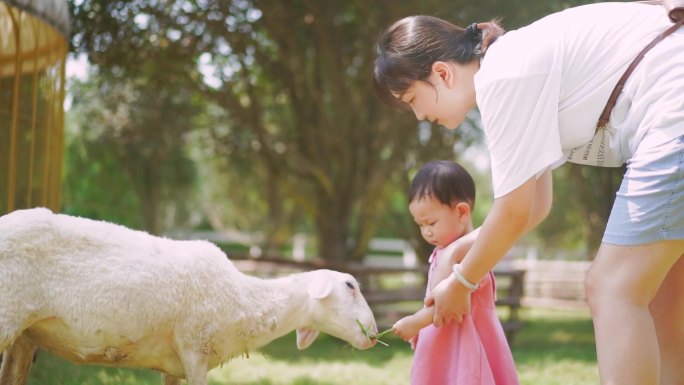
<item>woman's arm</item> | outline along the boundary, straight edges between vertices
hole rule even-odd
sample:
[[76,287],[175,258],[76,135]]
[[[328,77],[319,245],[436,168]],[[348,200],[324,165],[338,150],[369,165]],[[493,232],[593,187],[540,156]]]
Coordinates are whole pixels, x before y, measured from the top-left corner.
[[525,233],[531,230],[541,223],[549,215],[552,205],[553,188],[552,187],[552,173],[550,169],[546,169],[543,173],[536,181],[535,198],[532,210]]
[[[480,231],[481,227],[478,228],[461,237],[450,246],[451,250],[445,250],[443,254],[438,261],[430,289],[434,288],[437,284],[452,273],[451,266],[457,263],[461,263],[472,246]],[[527,225],[525,231],[526,232],[532,229],[542,222],[547,217],[551,207],[552,199],[552,184],[551,171],[547,169],[537,181],[537,196],[541,199],[535,199],[533,203],[534,206]]]
[[[490,213],[481,227],[460,239],[454,253],[466,253],[461,264],[460,271],[467,280],[474,283],[479,281],[508,251],[519,238],[546,218],[550,210],[552,199],[551,171],[547,170],[538,178],[533,177],[510,193],[495,200]],[[470,290],[455,279],[453,275],[449,275],[444,280],[435,286],[424,302],[429,306],[435,304],[435,315],[433,321],[436,327],[454,320],[461,322],[462,316],[470,312]],[[458,261],[458,255],[451,258]]]

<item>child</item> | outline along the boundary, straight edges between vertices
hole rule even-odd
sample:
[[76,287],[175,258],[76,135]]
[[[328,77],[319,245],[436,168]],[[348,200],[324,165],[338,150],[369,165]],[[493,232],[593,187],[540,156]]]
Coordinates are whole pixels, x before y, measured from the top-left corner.
[[[411,374],[411,385],[506,385],[519,383],[511,353],[495,311],[495,286],[493,273],[489,272],[471,292],[471,314],[464,317],[461,323],[452,322],[437,328],[433,326],[434,306],[426,307],[412,315],[402,318],[393,325],[393,332],[406,341],[410,341],[415,352]],[[427,292],[438,282],[452,273],[452,265],[461,261],[452,261],[449,247],[454,241],[473,230],[471,214],[475,199],[475,186],[472,178],[464,168],[452,161],[434,161],[424,165],[416,174],[409,189],[409,210],[420,228],[423,238],[435,247],[430,259]]]

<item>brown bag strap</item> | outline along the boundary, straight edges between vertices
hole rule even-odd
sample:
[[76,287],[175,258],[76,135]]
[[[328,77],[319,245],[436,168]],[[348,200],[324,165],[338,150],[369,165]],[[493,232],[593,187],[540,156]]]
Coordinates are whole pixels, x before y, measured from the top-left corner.
[[[674,8],[669,11],[670,19],[678,18],[673,26],[670,27],[659,35],[641,51],[628,67],[624,74],[622,75],[611,94],[605,107],[600,116],[597,124],[597,128],[605,128],[610,118],[610,115],[624,86],[627,79],[649,50],[675,31],[683,25],[684,25],[684,8]],[[673,3],[683,2],[678,0],[672,0]]]

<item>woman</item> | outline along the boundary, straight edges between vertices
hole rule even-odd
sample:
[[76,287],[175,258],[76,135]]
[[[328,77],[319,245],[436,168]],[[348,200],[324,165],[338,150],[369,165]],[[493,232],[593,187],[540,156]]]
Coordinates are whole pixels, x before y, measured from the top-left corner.
[[596,130],[596,123],[618,79],[641,49],[672,24],[661,6],[632,3],[603,3],[575,7],[546,17],[524,28],[504,34],[496,22],[474,24],[463,30],[435,17],[417,16],[402,19],[387,29],[379,39],[374,83],[380,97],[391,104],[410,108],[418,118],[456,129],[472,107],[479,107],[491,157],[494,203],[483,225],[460,240],[452,262],[461,262],[454,274],[437,285],[426,299],[426,305],[435,304],[434,326],[457,321],[470,311],[468,284],[479,282],[521,236],[541,222],[550,212],[552,193],[551,170],[568,160],[592,165],[628,165],[600,247],[588,275],[586,287],[594,324],[601,381],[603,385],[684,384],[684,269],[684,155],[684,28],[679,29],[650,50],[628,79],[605,129]]

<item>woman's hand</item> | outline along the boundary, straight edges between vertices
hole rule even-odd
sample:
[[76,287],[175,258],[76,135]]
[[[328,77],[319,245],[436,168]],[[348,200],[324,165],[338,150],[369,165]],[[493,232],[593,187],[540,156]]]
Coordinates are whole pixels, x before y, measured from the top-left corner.
[[435,310],[433,320],[433,324],[437,327],[455,321],[459,323],[462,322],[463,316],[470,314],[470,295],[471,291],[455,279],[452,274],[438,283],[426,297],[425,302],[426,306],[435,306]]
[[[470,300],[469,289],[464,293],[460,293],[460,298],[464,305],[458,305],[459,300],[451,297],[459,296],[458,292],[452,294],[448,288],[450,284],[446,283],[450,278],[453,282],[454,287],[465,287],[453,279],[452,270],[453,265],[461,262],[472,245],[477,236],[479,229],[477,229],[468,233],[445,248],[438,260],[431,281],[431,286],[425,301],[426,306],[431,306],[436,302],[435,313],[432,319],[432,323],[438,327],[454,320],[461,323],[463,315],[470,314]],[[434,291],[441,284],[442,286],[437,293]],[[435,299],[435,294],[437,294],[437,302]]]

